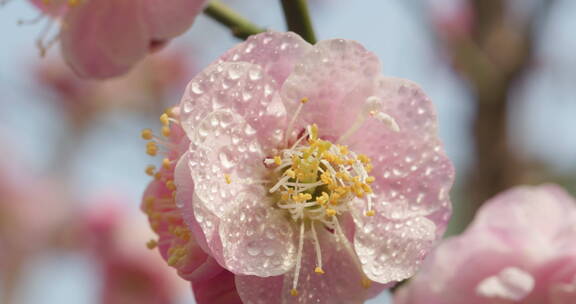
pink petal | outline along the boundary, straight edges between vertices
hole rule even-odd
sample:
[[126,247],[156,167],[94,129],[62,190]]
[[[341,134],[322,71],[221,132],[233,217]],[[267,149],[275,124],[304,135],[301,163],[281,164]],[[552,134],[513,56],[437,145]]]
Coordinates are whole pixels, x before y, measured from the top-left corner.
[[151,39],[158,40],[163,40],[175,37],[186,31],[192,24],[196,16],[201,12],[207,0],[144,0],[143,11],[143,20],[146,24]]
[[[366,274],[370,279],[383,284],[401,280],[411,277],[416,272],[425,256],[432,246],[436,238],[437,228],[434,222],[423,216],[407,215],[393,205],[382,200],[377,196],[374,208],[376,212],[376,216],[366,216],[363,211],[353,213],[356,224],[356,229],[354,237],[354,248],[360,259],[364,262],[362,266]],[[355,200],[355,210],[363,210],[365,203],[360,200]]]
[[265,277],[237,275],[235,277],[236,287],[240,297],[244,303],[261,304],[266,304],[278,302],[282,293],[284,281],[284,276]]
[[429,256],[417,275],[406,287],[402,287],[395,299],[394,303],[401,304],[457,304],[461,303],[478,304],[487,303],[490,299],[478,295],[476,291],[480,283],[485,279],[498,274],[505,268],[511,266],[522,267],[523,261],[501,241],[489,235],[474,234],[467,236],[468,240],[457,238],[447,240]]
[[[562,189],[554,185],[546,185],[537,187],[518,187],[497,196],[487,202],[477,215],[470,229],[482,231],[488,230],[497,235],[514,247],[537,256],[553,254],[576,254],[576,245],[574,241],[574,223],[576,223],[576,201]],[[534,243],[541,244],[535,247]]]
[[175,199],[175,203],[178,208],[180,208],[183,219],[194,236],[194,237],[201,248],[206,252],[210,252],[210,251],[206,238],[194,216],[193,202],[194,196],[194,184],[189,165],[189,153],[185,152],[180,158],[174,170],[174,181],[177,189]]
[[[227,269],[238,274],[259,276],[264,277],[280,275],[293,268],[296,257],[295,247],[293,243],[293,231],[284,214],[269,207],[272,203],[265,198],[265,194],[245,192],[240,194],[233,201],[238,204],[236,208],[230,208],[229,212],[223,217],[220,226],[220,236],[223,245],[224,261]],[[266,200],[266,205],[262,202]]]
[[[222,244],[219,233],[220,218],[218,217],[208,209],[202,200],[195,194],[192,201],[193,213],[194,219],[193,232],[199,235],[198,238],[205,238],[208,248],[207,253],[221,265],[225,268],[225,264],[223,258],[223,251]],[[200,229],[195,228],[196,224]]]
[[299,296],[295,297],[289,293],[292,288],[293,272],[289,272],[285,276],[282,294],[283,303],[362,303],[369,297],[370,289],[363,286],[363,273],[358,259],[351,248],[347,248],[343,241],[340,241],[335,234],[331,233],[324,229],[318,231],[323,255],[323,268],[326,274],[320,275],[314,272],[316,265],[316,255],[312,239],[307,237],[305,244],[303,254],[300,274],[297,288]]
[[378,83],[378,88],[374,97],[379,105],[378,110],[394,119],[399,128],[398,133],[383,122],[371,117],[345,142],[350,145],[351,150],[365,154],[371,158],[375,170],[369,173],[377,179],[372,187],[379,198],[379,202],[389,202],[396,205],[403,205],[404,212],[412,212],[416,215],[427,215],[437,226],[437,236],[442,234],[449,218],[451,207],[448,193],[452,185],[454,177],[454,170],[438,137],[435,112],[431,101],[417,85],[407,80],[381,77]]
[[[175,168],[174,179],[178,190],[176,193],[176,204],[180,209],[183,218],[198,245],[204,252],[209,254],[203,265],[189,274],[184,269],[178,269],[181,273],[182,277],[191,281],[198,281],[212,276],[222,270],[220,264],[224,264],[222,255],[222,247],[218,232],[219,219],[201,204],[193,204],[194,200],[199,200],[193,191],[194,185],[190,169],[188,152],[182,155]],[[197,218],[201,219],[202,225],[198,222]]]
[[305,104],[305,110],[301,115],[302,120],[307,124],[316,123],[324,132],[337,137],[350,127],[364,104],[364,100],[372,94],[375,78],[378,74],[380,69],[379,61],[375,55],[356,42],[347,40],[336,39],[322,41],[315,45],[313,49],[302,56],[295,68],[285,82],[282,88],[282,96],[289,113],[293,113],[295,109],[303,98],[307,98],[309,102]]
[[[269,149],[281,142],[286,118],[286,112],[277,92],[278,84],[258,66],[243,62],[238,63],[219,63],[211,66],[198,75],[189,83],[181,102],[182,113],[181,118],[182,124],[189,137],[193,137],[197,127],[208,114],[218,109],[220,110],[229,109],[242,116],[251,127],[239,134],[239,138],[255,135],[265,149]],[[243,145],[237,145],[241,154],[249,146]]]
[[101,78],[116,76],[127,72],[130,68],[147,54],[149,42],[145,27],[140,18],[140,2],[128,0],[99,0],[97,1],[87,1],[72,10],[66,15],[60,35],[63,54],[67,62],[76,73],[82,77]]
[[202,202],[215,216],[222,217],[230,210],[237,207],[233,202],[237,195],[244,192],[250,192],[267,193],[259,180],[265,177],[265,170],[263,162],[264,156],[256,137],[255,132],[240,116],[228,110],[218,110],[206,116],[197,127],[191,139],[189,154],[189,164],[195,187],[195,193]]
[[[540,277],[540,283],[544,290],[536,290],[536,295],[540,296],[531,298],[534,304],[547,302],[555,304],[570,304],[576,302],[576,256],[572,256],[557,260],[550,264],[555,264],[552,270],[552,276]],[[548,264],[543,268],[550,268]]]
[[255,64],[261,67],[265,74],[270,75],[277,83],[282,84],[293,70],[296,63],[302,55],[312,49],[312,46],[295,33],[289,32],[276,32],[271,31],[251,36],[244,42],[239,44],[220,57],[220,60],[226,62],[247,62]]
[[242,304],[237,292],[234,280],[234,275],[227,271],[222,271],[219,275],[211,279],[193,283],[192,288],[194,292],[195,299],[197,304]]

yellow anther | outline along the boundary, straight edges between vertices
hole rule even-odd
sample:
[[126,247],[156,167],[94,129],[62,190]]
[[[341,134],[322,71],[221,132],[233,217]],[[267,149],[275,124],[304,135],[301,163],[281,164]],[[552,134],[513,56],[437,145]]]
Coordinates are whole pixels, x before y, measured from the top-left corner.
[[324,151],[326,151],[331,148],[332,145],[333,144],[327,141],[319,140],[318,144],[319,148],[319,153],[324,153]]
[[228,174],[224,174],[225,181],[227,184],[231,184],[232,180],[230,175]]
[[274,156],[274,163],[277,165],[281,165],[282,161],[281,157],[279,156]]
[[147,196],[146,198],[145,196],[144,202],[146,206],[150,206],[154,203],[155,197],[153,196]]
[[168,189],[173,191],[176,190],[176,186],[173,180],[170,180],[166,181],[166,186]]
[[157,180],[160,180],[162,176],[161,172],[157,172],[154,174],[154,178]]
[[298,292],[297,290],[293,288],[293,289],[290,290],[290,294],[293,296],[298,296]]
[[295,178],[296,176],[296,174],[293,169],[289,169],[285,171],[285,174],[291,178]]
[[148,147],[146,151],[147,154],[151,156],[156,156],[158,151],[157,147]]
[[162,135],[165,137],[169,137],[171,133],[170,131],[170,127],[168,126],[163,126],[161,130]]
[[169,123],[169,118],[168,114],[164,113],[160,116],[160,123],[161,121],[162,125],[167,126]]
[[165,109],[164,113],[168,115],[169,117],[174,118],[175,116],[174,112],[173,111],[173,107],[169,107]]
[[371,193],[373,192],[372,188],[368,185],[363,183],[362,185],[361,183],[361,186],[362,190],[366,193]]
[[141,137],[145,140],[151,140],[153,137],[153,133],[151,129],[147,128],[147,129],[142,130],[141,135]]
[[372,171],[373,167],[373,165],[371,164],[367,164],[365,167],[365,169],[368,173]]
[[171,168],[171,163],[170,159],[166,158],[164,158],[162,162],[163,169],[164,168],[168,170]]
[[335,216],[337,214],[336,210],[329,208],[327,209],[326,210],[326,215],[330,217]]
[[326,192],[322,192],[322,194],[316,198],[316,200],[319,204],[324,205],[328,202],[329,198],[329,196]]
[[347,187],[338,187],[334,190],[335,192],[335,194],[337,194],[341,196],[345,195],[346,193],[350,191],[351,190]]
[[364,214],[367,216],[373,216],[375,215],[375,211],[373,210],[369,210]]
[[341,171],[340,171],[336,173],[336,177],[342,179],[344,181],[349,182],[351,179],[350,175],[345,172]]
[[152,249],[156,248],[158,244],[156,240],[150,239],[152,240],[149,240],[146,244],[146,245],[148,249]]
[[317,140],[318,138],[318,126],[316,124],[312,124],[312,126],[310,128],[310,133],[311,131],[310,138],[313,140]]
[[348,147],[343,145],[338,147],[340,148],[339,149],[340,153],[345,155],[349,153]]
[[369,184],[374,182],[375,181],[375,177],[373,176],[368,176],[365,180],[365,182]]
[[364,165],[368,165],[366,164],[370,163],[370,158],[363,154],[359,154],[357,157],[357,159],[361,161]]
[[155,174],[156,167],[154,165],[150,165],[146,167],[145,171],[147,175],[152,176]]
[[354,186],[353,185],[352,190],[354,193],[358,198],[362,198],[364,196],[364,192],[362,191],[361,187],[358,187]]
[[368,288],[370,288],[372,284],[372,281],[366,277],[363,277],[361,281],[362,286],[367,289]]
[[79,3],[80,5],[80,0],[68,0],[68,3],[67,3],[69,7],[74,7],[78,5]]
[[283,192],[281,195],[281,200],[286,201],[288,200],[290,196],[287,192]]
[[320,178],[323,183],[328,185],[333,184],[333,180],[329,172],[327,170],[320,175]]
[[327,160],[329,162],[334,162],[334,155],[329,152],[324,152],[322,155],[323,159]]
[[292,199],[297,202],[302,202],[307,201],[311,199],[313,199],[312,198],[311,194],[307,193],[299,193],[295,195],[293,195]]
[[319,267],[316,267],[314,271],[315,271],[315,273],[319,274],[323,274],[325,273],[323,269]]
[[179,259],[175,256],[174,257],[173,255],[168,258],[168,262],[167,262],[169,266],[175,266],[177,263]]
[[304,97],[300,99],[300,102],[303,104],[307,103],[309,100],[309,99],[310,98]]

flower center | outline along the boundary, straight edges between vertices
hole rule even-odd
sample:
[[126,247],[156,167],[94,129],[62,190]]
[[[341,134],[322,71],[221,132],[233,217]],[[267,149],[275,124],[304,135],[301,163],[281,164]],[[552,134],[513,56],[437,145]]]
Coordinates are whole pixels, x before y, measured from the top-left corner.
[[366,198],[367,204],[365,214],[369,216],[374,215],[371,204],[373,194],[370,185],[376,178],[368,175],[372,168],[370,160],[367,156],[349,151],[347,146],[334,144],[329,141],[318,138],[318,127],[314,124],[307,127],[303,135],[289,148],[283,150],[276,156],[266,159],[265,163],[270,166],[274,166],[273,173],[276,177],[277,182],[270,187],[269,192],[276,196],[276,207],[287,210],[293,221],[310,220],[320,221],[330,228],[334,229],[334,222],[333,217],[341,214],[349,210],[349,202],[356,198]]

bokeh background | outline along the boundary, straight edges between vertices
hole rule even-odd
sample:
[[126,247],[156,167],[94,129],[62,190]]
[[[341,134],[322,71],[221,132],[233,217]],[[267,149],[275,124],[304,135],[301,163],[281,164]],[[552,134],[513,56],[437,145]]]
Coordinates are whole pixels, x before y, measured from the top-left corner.
[[[90,240],[98,229],[121,230],[140,243],[131,250],[157,254],[146,249],[145,242],[151,234],[138,207],[142,191],[150,179],[143,169],[155,160],[146,155],[140,132],[143,128],[159,129],[158,118],[164,108],[176,104],[187,80],[237,42],[224,28],[202,15],[191,29],[123,78],[98,83],[76,79],[62,63],[57,45],[41,59],[34,44],[44,26],[43,22],[22,25],[39,14],[26,0],[14,0],[0,7],[0,236],[0,279],[3,284],[0,301],[18,303],[100,303],[106,275],[103,264],[98,258],[98,241]],[[440,135],[457,170],[457,183],[452,193],[455,213],[447,234],[456,234],[463,230],[483,201],[498,192],[516,184],[559,183],[576,196],[576,73],[576,14],[576,2],[569,0],[397,0],[380,1],[310,0],[311,11],[319,39],[344,38],[357,40],[380,57],[386,75],[408,78],[420,84],[433,100],[439,116]],[[285,30],[279,1],[230,0],[225,2],[256,23],[270,29]],[[174,278],[176,303],[194,303],[189,288],[168,268],[167,276]],[[100,223],[93,211],[105,209],[122,223],[134,223],[128,228],[117,228],[121,224]],[[389,295],[385,294],[370,302],[387,304]]]

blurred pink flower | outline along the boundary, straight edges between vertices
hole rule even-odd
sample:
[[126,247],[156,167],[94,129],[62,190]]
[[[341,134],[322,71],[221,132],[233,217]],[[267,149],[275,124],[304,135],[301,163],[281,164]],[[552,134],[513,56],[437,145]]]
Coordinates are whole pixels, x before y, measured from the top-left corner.
[[425,262],[420,273],[406,286],[401,288],[396,297],[395,303],[402,304],[518,303],[529,304],[563,304],[576,303],[576,212],[576,201],[555,184],[535,187],[517,187],[503,193],[488,201],[479,212],[471,225],[462,235],[446,240],[438,248]]
[[175,273],[165,266],[160,256],[156,253],[147,249],[144,243],[152,238],[152,234],[141,219],[130,216],[116,204],[108,203],[101,204],[90,210],[81,219],[84,232],[82,238],[87,244],[88,252],[99,266],[102,283],[100,302],[107,304],[164,304],[175,303],[178,297],[186,287],[186,282],[180,279]]
[[121,77],[105,81],[88,80],[79,78],[70,71],[61,60],[55,59],[41,61],[35,69],[35,78],[43,90],[42,93],[47,92],[56,103],[77,130],[91,122],[92,118],[111,109],[123,109],[142,112],[156,112],[166,107],[166,101],[174,97],[175,91],[179,94],[190,78],[192,71],[192,64],[188,62],[189,58],[185,54],[190,52],[186,50],[177,50],[147,57],[143,62],[127,74]]
[[450,41],[460,39],[468,39],[474,29],[475,23],[476,23],[474,11],[470,2],[461,0],[452,0],[440,2],[430,1],[429,2],[432,22],[436,31],[442,39]]
[[[39,9],[51,18],[59,21],[62,25],[58,36],[64,57],[69,66],[80,76],[88,78],[107,78],[124,74],[149,53],[163,46],[171,39],[184,33],[192,24],[195,18],[202,10],[207,0],[54,0],[31,0]],[[39,43],[42,52],[43,44],[41,39]]]
[[[164,146],[168,152],[163,164],[174,173],[153,172],[161,189],[150,186],[145,196],[144,206],[160,238],[160,246],[162,251],[162,230],[178,235],[153,221],[178,214],[184,221],[186,232],[206,255],[203,266],[214,260],[222,267],[235,275],[235,288],[244,302],[291,302],[353,303],[362,302],[395,282],[412,276],[436,239],[443,233],[451,211],[448,193],[453,182],[453,169],[437,137],[436,118],[431,102],[418,86],[406,80],[380,76],[380,61],[357,42],[339,39],[322,41],[312,46],[293,33],[269,32],[254,36],[229,51],[191,81],[178,108],[172,114],[172,119],[163,114],[164,130],[184,132],[178,145],[173,141],[172,132],[163,132],[170,136],[170,144],[156,138],[147,145],[148,153],[154,155],[160,150],[156,143]],[[171,244],[168,259],[178,264],[190,264],[190,249]],[[147,129],[144,138],[154,138]],[[166,200],[175,205],[165,209]]]

